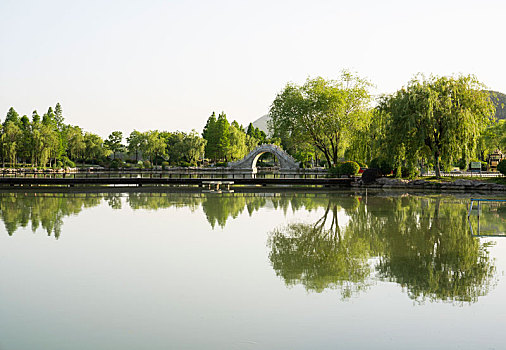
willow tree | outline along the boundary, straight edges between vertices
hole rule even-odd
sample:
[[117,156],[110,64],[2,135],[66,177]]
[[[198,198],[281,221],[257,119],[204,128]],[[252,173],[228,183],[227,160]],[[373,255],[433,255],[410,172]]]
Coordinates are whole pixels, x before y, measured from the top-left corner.
[[490,122],[496,110],[484,86],[473,75],[450,77],[441,77],[433,76],[426,78],[421,75],[411,80],[408,85],[392,95],[384,97],[380,104],[379,109],[390,114],[390,122],[387,129],[388,135],[389,148],[395,152],[403,152],[402,156],[406,162],[412,164],[422,157],[431,157],[434,162],[436,176],[440,178],[440,165],[442,161],[446,164],[450,164],[455,160],[474,151],[480,134]]
[[371,84],[367,81],[344,70],[338,80],[326,80],[320,77],[307,80],[304,85],[287,84],[283,90],[276,97],[272,104],[270,111],[271,120],[269,126],[274,137],[278,137],[285,141],[298,145],[309,144],[321,151],[330,166],[336,164],[354,134],[365,127],[370,116],[369,104],[371,100],[371,96],[368,90]]

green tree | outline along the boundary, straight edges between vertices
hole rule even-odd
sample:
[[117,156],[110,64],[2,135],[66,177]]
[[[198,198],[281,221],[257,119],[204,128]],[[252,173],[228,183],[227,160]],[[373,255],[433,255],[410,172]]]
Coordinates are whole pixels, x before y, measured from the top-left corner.
[[380,110],[390,114],[390,120],[387,128],[389,148],[397,155],[398,163],[404,159],[407,163],[414,164],[422,157],[429,157],[434,161],[436,176],[440,177],[441,161],[445,164],[450,164],[461,157],[463,153],[469,153],[474,151],[480,134],[489,123],[494,113],[494,106],[482,84],[473,76],[465,76],[461,75],[456,77],[442,77],[432,76],[428,78],[418,76],[411,80],[406,87],[389,96],[384,97],[380,104]]
[[161,136],[159,131],[154,130],[152,131],[148,131],[145,133],[145,141],[142,146],[141,150],[143,154],[149,158],[152,164],[156,161],[157,157],[166,155],[166,148],[167,146],[165,140]]
[[241,159],[247,154],[248,150],[246,143],[246,138],[247,136],[242,129],[238,122],[234,120],[229,127],[229,147],[227,153],[228,159],[232,160]]
[[22,139],[22,132],[19,126],[13,121],[10,120],[4,123],[1,139],[2,140],[3,158],[7,158],[12,166],[15,166],[17,162],[17,152],[20,146],[20,143]]
[[57,103],[55,107],[54,113],[54,117],[57,129],[61,132],[64,128],[65,124],[64,123],[63,111],[61,106],[60,103]]
[[218,157],[218,144],[219,140],[218,133],[217,122],[215,113],[214,111],[210,117],[209,117],[205,126],[203,130],[202,136],[206,141],[205,152],[205,156],[210,159],[216,160]]
[[86,156],[86,160],[90,161],[94,161],[99,160],[104,157],[110,154],[109,150],[105,149],[103,145],[104,143],[103,139],[99,136],[90,132],[86,132],[84,136],[84,142],[86,146],[85,154]]
[[78,160],[83,158],[84,153],[86,149],[86,145],[85,140],[82,129],[77,126],[69,126],[67,131],[68,143],[68,150],[69,158],[77,161]]
[[113,155],[113,159],[117,158],[116,157],[116,153],[124,151],[125,147],[122,143],[123,137],[123,135],[121,131],[113,131],[104,142],[105,146],[111,151]]
[[230,146],[230,135],[229,131],[230,125],[228,121],[224,112],[219,114],[216,124],[217,134],[217,150],[218,158],[227,160],[228,151]]
[[191,165],[196,165],[199,159],[203,158],[205,150],[206,140],[200,137],[198,133],[193,129],[189,134],[185,134],[183,140],[183,154],[185,154],[187,160]]
[[47,161],[49,161],[49,166],[55,166],[57,161],[61,156],[61,136],[58,130],[54,112],[50,106],[48,112],[42,116],[42,124],[40,130],[41,131],[42,149],[43,154],[40,157],[42,166],[46,165]]
[[68,126],[64,124],[64,119],[62,107],[61,107],[60,103],[57,103],[54,110],[54,123],[58,134],[59,142],[57,154],[57,158],[62,159],[66,155],[68,147],[68,139],[67,130]]
[[249,136],[254,138],[258,140],[258,143],[262,143],[260,144],[266,143],[267,139],[267,137],[266,133],[258,128],[255,128],[251,122],[248,126],[246,133]]
[[19,119],[19,115],[15,110],[13,107],[10,107],[7,113],[6,118],[3,124],[5,126],[6,123],[11,122],[19,126],[20,121]]
[[257,147],[259,143],[259,140],[256,138],[249,135],[246,135],[245,139],[246,153],[250,152],[251,151]]
[[127,148],[129,153],[131,154],[135,154],[135,157],[136,163],[139,159],[139,152],[143,147],[143,145],[145,141],[145,135],[137,130],[133,130],[127,138]]
[[370,83],[365,80],[346,71],[343,71],[338,81],[326,80],[320,77],[313,79],[308,79],[304,85],[287,84],[282,92],[278,94],[272,104],[270,111],[271,118],[269,126],[273,136],[281,138],[283,143],[295,144],[308,143],[316,147],[324,156],[330,166],[337,164],[354,134],[364,128],[370,116],[369,104],[372,98],[369,92]]
[[21,158],[25,164],[30,161],[31,157],[32,143],[33,143],[32,136],[31,124],[29,119],[25,114],[20,120],[20,129],[22,134],[19,146],[19,154]]
[[488,155],[498,149],[501,150],[506,150],[506,120],[499,120],[497,121],[493,121],[481,134],[478,140],[476,153],[477,157],[486,162]]
[[199,159],[204,158],[205,146],[207,141],[203,138],[193,129],[189,134],[178,131],[172,133],[168,132],[161,133],[166,142],[167,146],[167,155],[171,164],[180,165],[184,162],[192,165],[196,165]]

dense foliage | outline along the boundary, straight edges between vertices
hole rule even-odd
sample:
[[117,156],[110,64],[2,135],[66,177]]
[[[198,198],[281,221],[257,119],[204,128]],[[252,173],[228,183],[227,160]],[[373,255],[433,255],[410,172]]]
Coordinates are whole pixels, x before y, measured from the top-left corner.
[[254,127],[250,122],[247,131],[236,121],[229,123],[224,112],[219,114],[217,119],[214,111],[208,119],[203,131],[202,136],[207,142],[205,149],[205,157],[216,161],[231,161],[243,158],[249,152],[255,148],[259,144],[275,141],[267,138],[266,133]]
[[357,162],[351,161],[345,161],[347,162],[342,162],[335,165],[329,169],[329,175],[332,176],[337,176],[346,175],[348,176],[355,175],[359,172],[360,168],[359,164]]
[[269,126],[274,136],[280,138],[283,146],[294,153],[301,150],[316,149],[322,154],[329,166],[337,165],[354,135],[364,129],[370,118],[370,111],[369,104],[371,100],[371,96],[368,90],[370,84],[365,80],[344,70],[338,81],[326,80],[320,77],[307,80],[304,85],[287,84],[283,90],[276,97],[272,104],[270,111],[271,120]]
[[434,77],[426,78],[422,76],[414,79],[404,88],[392,95],[386,96],[381,101],[379,109],[389,115],[386,140],[389,145],[389,149],[399,167],[403,164],[413,168],[419,163],[429,159],[434,162],[436,176],[440,176],[441,161],[450,164],[457,161],[462,157],[467,157],[476,150],[477,138],[489,123],[495,111],[487,91],[483,91],[483,85],[471,76],[445,77]]
[[203,159],[206,142],[195,130],[189,133],[177,131],[173,132],[153,130],[141,132],[134,129],[126,139],[125,145],[122,131],[113,131],[105,141],[98,135],[88,132],[84,132],[80,127],[65,124],[61,105],[57,104],[55,108],[50,108],[41,118],[37,112],[33,111],[31,121],[26,115],[20,118],[18,113],[11,107],[8,112],[4,122],[0,127],[0,155],[3,166],[62,167],[73,167],[77,164],[95,165],[99,164],[114,168],[129,166],[149,167],[163,163],[173,165],[195,165]]
[[504,110],[505,95],[489,91],[473,76],[426,77],[418,75],[395,93],[381,97],[372,108],[371,84],[367,80],[344,70],[337,80],[326,80],[320,77],[307,79],[303,86],[290,83],[275,97],[270,109],[269,135],[250,124],[245,128],[236,121],[229,122],[225,113],[211,114],[200,136],[194,129],[191,133],[156,130],[142,131],[133,130],[125,139],[122,131],[113,131],[105,140],[96,134],[84,131],[80,127],[66,124],[60,103],[41,116],[35,110],[31,116],[21,116],[11,107],[0,127],[0,155],[2,166],[71,167],[78,165],[102,164],[117,167],[130,166],[149,167],[153,165],[174,166],[189,166],[213,163],[219,165],[242,158],[259,144],[272,143],[279,145],[300,162],[302,167],[327,166],[335,175],[342,175],[340,164],[348,159],[380,169],[383,174],[412,177],[434,169],[439,177],[440,171],[455,168],[467,169],[471,158],[486,164],[489,154],[506,149],[506,120],[493,120],[494,115],[501,117]]
[[506,175],[506,159],[502,159],[504,160],[501,160],[497,166],[497,170],[500,172],[504,175]]

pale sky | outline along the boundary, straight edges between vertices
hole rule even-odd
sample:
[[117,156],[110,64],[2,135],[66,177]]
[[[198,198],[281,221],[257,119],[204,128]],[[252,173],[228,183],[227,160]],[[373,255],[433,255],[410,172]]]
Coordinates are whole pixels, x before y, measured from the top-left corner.
[[200,132],[212,111],[225,111],[230,121],[234,119],[245,125],[267,113],[274,98],[287,82],[303,83],[307,77],[337,78],[341,69],[349,69],[370,80],[376,87],[374,94],[393,92],[404,85],[418,72],[448,75],[455,73],[474,74],[491,89],[506,92],[506,49],[504,45],[506,0],[458,1],[373,1],[263,1],[210,1],[146,0],[140,1],[0,0],[0,114],[2,121],[11,105],[21,114],[30,115],[35,108],[41,114],[59,101],[62,105],[66,122],[105,136],[115,129],[127,134],[134,129],[142,131],[151,129],[188,131],[194,128]]

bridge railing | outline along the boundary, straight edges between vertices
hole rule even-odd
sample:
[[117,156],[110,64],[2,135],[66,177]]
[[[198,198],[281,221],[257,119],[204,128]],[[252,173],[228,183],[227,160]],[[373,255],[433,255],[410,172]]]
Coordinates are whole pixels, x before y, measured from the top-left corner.
[[166,179],[238,179],[254,178],[259,179],[265,178],[282,179],[315,179],[328,177],[325,172],[304,171],[289,173],[262,173],[240,172],[190,172],[152,171],[148,172],[138,171],[101,171],[97,172],[47,173],[39,172],[4,172],[0,174],[0,178],[66,178],[71,179],[94,178],[101,179],[124,178],[143,178]]

